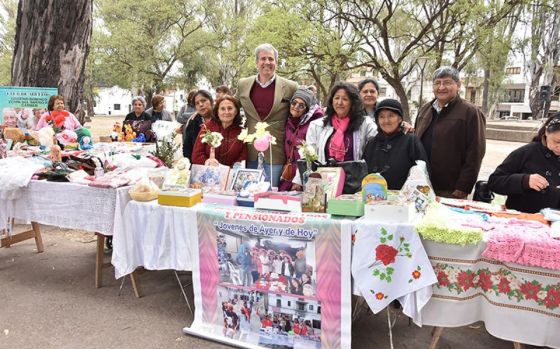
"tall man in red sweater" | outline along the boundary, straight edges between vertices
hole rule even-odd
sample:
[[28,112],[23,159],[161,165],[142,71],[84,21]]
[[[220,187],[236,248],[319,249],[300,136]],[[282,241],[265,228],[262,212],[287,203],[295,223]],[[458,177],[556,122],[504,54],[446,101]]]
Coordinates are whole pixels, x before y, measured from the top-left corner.
[[[284,146],[285,125],[289,114],[290,100],[298,86],[296,82],[275,75],[278,57],[278,52],[271,44],[261,44],[255,50],[257,73],[259,74],[241,79],[238,84],[238,96],[246,116],[249,133],[254,132],[256,123],[263,121],[269,124],[268,130],[276,139],[276,145],[271,145],[272,153],[272,175],[270,171],[269,156],[268,150],[265,159],[265,169],[273,187],[278,185],[282,167],[285,162]],[[249,146],[247,167],[256,169],[258,164],[257,157],[258,153],[253,146]]]

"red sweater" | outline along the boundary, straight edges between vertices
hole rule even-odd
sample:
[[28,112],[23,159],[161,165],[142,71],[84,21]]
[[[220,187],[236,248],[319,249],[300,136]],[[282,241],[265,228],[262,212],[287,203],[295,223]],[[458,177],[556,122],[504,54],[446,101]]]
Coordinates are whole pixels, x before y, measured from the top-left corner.
[[261,120],[265,121],[265,118],[269,115],[274,103],[275,85],[275,81],[265,88],[263,88],[255,81],[252,86],[250,94],[250,98]]
[[[242,130],[239,125],[231,125],[226,129],[216,122],[212,120],[208,120],[205,124],[207,128],[211,132],[220,132],[224,138],[220,146],[215,151],[215,159],[221,164],[232,167],[235,162],[239,162],[247,159],[247,148],[246,144],[236,138]],[[193,164],[199,164],[203,165],[210,156],[210,145],[201,142],[201,137],[206,131],[205,127],[201,127],[193,148],[192,161]]]

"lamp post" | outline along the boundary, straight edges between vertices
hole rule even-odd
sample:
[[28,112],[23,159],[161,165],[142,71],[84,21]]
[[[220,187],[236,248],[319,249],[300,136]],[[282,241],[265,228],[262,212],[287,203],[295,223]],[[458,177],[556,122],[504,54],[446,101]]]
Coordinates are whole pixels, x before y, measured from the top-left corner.
[[424,70],[428,61],[428,57],[422,56],[417,59],[417,64],[419,65],[420,69],[420,80],[421,78],[420,85],[420,91],[418,104],[418,108],[420,109],[422,105],[423,95],[423,88],[424,74]]

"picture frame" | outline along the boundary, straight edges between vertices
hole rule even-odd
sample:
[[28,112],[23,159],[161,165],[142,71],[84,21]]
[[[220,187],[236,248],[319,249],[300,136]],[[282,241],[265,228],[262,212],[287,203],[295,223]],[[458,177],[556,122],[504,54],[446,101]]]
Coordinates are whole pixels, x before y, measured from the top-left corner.
[[228,190],[232,190],[238,192],[244,189],[249,183],[253,183],[260,182],[263,176],[263,171],[258,169],[252,169],[240,168],[233,173],[232,179],[229,185]]
[[209,166],[193,164],[191,167],[190,180],[190,188],[201,189],[205,192],[211,192],[218,193],[225,190],[230,170],[229,166]]

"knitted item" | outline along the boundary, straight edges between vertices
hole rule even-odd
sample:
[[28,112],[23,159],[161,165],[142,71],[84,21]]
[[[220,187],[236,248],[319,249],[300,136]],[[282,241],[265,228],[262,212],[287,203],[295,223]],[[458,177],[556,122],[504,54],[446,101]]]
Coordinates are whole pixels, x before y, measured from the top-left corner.
[[465,245],[470,244],[476,244],[482,241],[483,236],[482,227],[486,227],[480,215],[468,215],[455,212],[444,206],[437,203],[432,203],[428,208],[425,216],[416,227],[417,231],[421,234],[424,239],[451,244]]
[[550,235],[550,228],[546,225],[533,221],[520,220],[516,219],[506,220],[491,217],[490,222],[494,225],[494,229],[486,234],[488,238],[486,248],[482,255],[487,258],[504,262],[511,262],[528,266],[534,266],[558,270],[560,270],[560,241],[553,239]]

